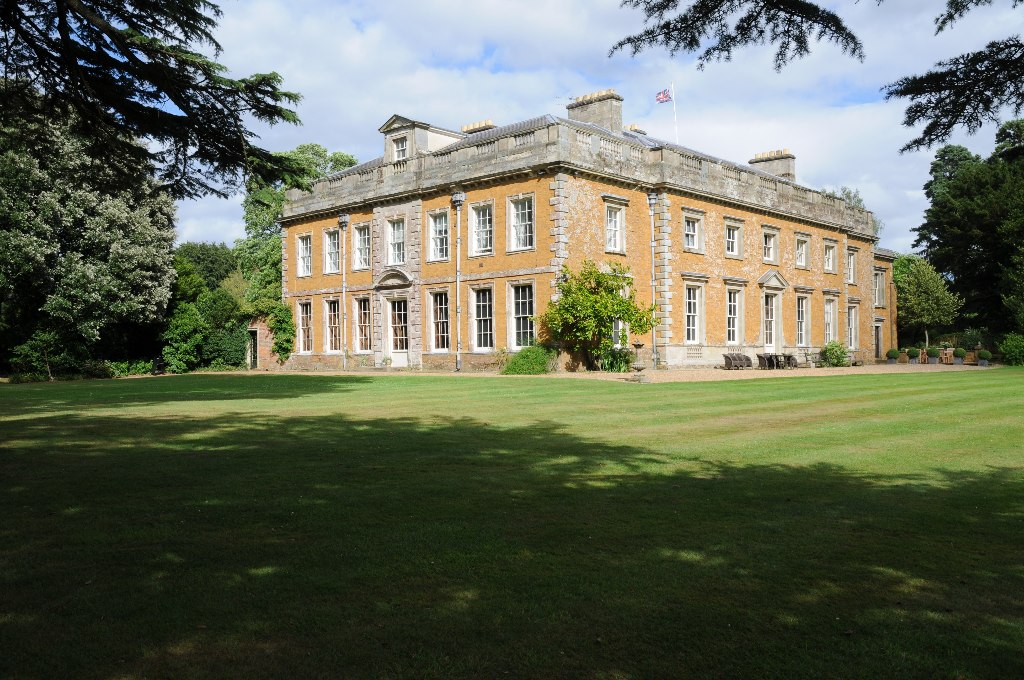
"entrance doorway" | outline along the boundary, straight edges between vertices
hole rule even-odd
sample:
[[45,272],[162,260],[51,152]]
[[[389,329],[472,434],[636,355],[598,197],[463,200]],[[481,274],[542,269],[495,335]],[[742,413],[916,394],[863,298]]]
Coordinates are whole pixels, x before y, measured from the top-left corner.
[[392,367],[408,367],[409,334],[408,323],[408,299],[394,299],[389,301],[389,344]]
[[878,359],[882,358],[882,324],[875,324],[873,328],[873,336],[874,358]]

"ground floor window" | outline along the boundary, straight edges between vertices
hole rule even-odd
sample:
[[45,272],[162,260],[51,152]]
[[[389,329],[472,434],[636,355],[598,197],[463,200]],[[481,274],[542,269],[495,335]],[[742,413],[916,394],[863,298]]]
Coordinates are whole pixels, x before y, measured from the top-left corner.
[[436,351],[450,350],[449,296],[447,291],[432,293],[432,300],[433,338],[433,349]]
[[701,288],[694,286],[687,286],[685,290],[685,342],[689,344],[695,344],[699,343],[700,337],[700,299]]
[[726,343],[732,345],[738,344],[739,332],[740,290],[727,290],[726,321]]
[[858,327],[859,323],[858,314],[858,308],[855,306],[848,306],[848,347],[851,349],[855,349],[858,347],[859,339]]
[[391,315],[392,351],[408,351],[408,304],[407,300],[393,300],[391,303]]
[[301,353],[311,353],[313,342],[312,338],[311,317],[311,302],[300,302],[298,305],[298,351]]
[[366,352],[371,351],[371,319],[370,300],[367,298],[360,298],[356,300],[357,342],[357,347],[358,351]]
[[796,320],[796,341],[798,346],[807,346],[808,342],[808,299],[803,296],[797,297]]
[[534,308],[533,285],[517,285],[512,287],[514,304],[514,327],[515,346],[519,348],[530,346],[534,341]]
[[475,325],[475,349],[494,349],[493,300],[493,290],[488,288],[475,290],[475,313],[474,317]]
[[341,337],[340,300],[327,300],[325,304],[326,340],[326,350],[329,352],[337,352],[341,350]]
[[764,294],[764,344],[766,348],[774,348],[775,344],[775,309],[777,296],[774,294]]
[[835,334],[836,318],[836,301],[833,299],[826,298],[824,302],[824,317],[823,321],[824,327],[824,341],[826,344],[836,339]]

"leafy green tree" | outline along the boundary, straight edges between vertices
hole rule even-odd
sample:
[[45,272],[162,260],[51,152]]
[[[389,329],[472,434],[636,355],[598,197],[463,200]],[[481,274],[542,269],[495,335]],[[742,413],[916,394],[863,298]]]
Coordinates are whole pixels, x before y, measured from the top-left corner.
[[654,323],[654,306],[641,307],[636,301],[628,268],[618,264],[612,264],[603,272],[592,260],[584,262],[579,272],[573,273],[565,267],[558,285],[558,299],[552,302],[540,319],[547,334],[567,351],[581,353],[588,369],[597,369],[597,359],[613,350],[613,328],[616,321],[627,324],[631,333],[640,336],[649,333]]
[[896,259],[893,268],[893,279],[897,290],[898,310],[898,322],[902,328],[920,328],[924,330],[926,347],[929,343],[929,328],[952,325],[963,303],[963,298],[949,291],[945,280],[927,261],[919,257],[903,255]]
[[99,351],[106,336],[118,328],[159,322],[166,309],[174,276],[172,264],[174,206],[171,200],[152,180],[152,167],[145,161],[114,166],[92,153],[91,141],[77,133],[81,123],[70,110],[55,106],[46,117],[35,114],[36,102],[18,96],[5,101],[4,115],[0,121],[0,363],[8,358],[12,349],[35,336],[35,347],[48,338],[63,354],[73,353],[83,360]]
[[1023,328],[1024,280],[1020,271],[1024,260],[1024,152],[1024,121],[1010,121],[997,132],[996,149],[989,158],[983,159],[958,146],[940,148],[931,167],[931,178],[925,186],[925,192],[930,201],[923,223],[915,229],[917,238],[914,244],[937,270],[949,278],[952,290],[965,298],[964,314],[981,325],[1000,331]]
[[168,370],[174,373],[185,373],[199,367],[203,358],[203,349],[211,330],[194,302],[185,302],[178,306],[169,321],[167,329],[163,335],[165,343],[162,353]]
[[356,158],[343,152],[330,152],[320,144],[300,144],[295,150],[277,154],[289,158],[291,164],[301,170],[289,180],[269,184],[255,180],[250,183],[243,204],[246,237],[236,242],[235,249],[241,271],[250,285],[246,295],[248,303],[253,304],[260,300],[281,301],[281,230],[278,222],[285,198],[286,190],[305,186],[320,178],[356,164]]
[[[861,41],[836,12],[812,0],[623,0],[621,5],[642,11],[647,27],[639,33],[625,37],[611,48],[610,54],[626,48],[634,55],[653,47],[664,47],[672,55],[680,52],[697,53],[698,69],[715,60],[729,60],[737,49],[767,43],[777,46],[773,62],[776,70],[810,53],[812,40],[834,43],[845,54],[862,61],[865,55]],[[987,44],[983,49],[938,62],[934,69],[922,75],[907,76],[883,87],[886,97],[908,100],[903,124],[912,128],[924,123],[921,133],[903,147],[903,151],[929,147],[944,141],[960,126],[973,133],[986,123],[999,121],[1000,114],[1008,110],[1017,116],[1024,108],[1024,43],[1017,35]],[[936,33],[945,31],[977,6],[991,4],[992,0],[947,0],[934,22]],[[1023,0],[1011,0],[1013,7],[1024,6]]]
[[237,262],[234,253],[230,247],[223,243],[218,244],[202,242],[186,242],[179,245],[175,251],[176,258],[184,258],[191,262],[204,280],[206,287],[212,290],[218,287],[237,267]]
[[[273,183],[296,173],[290,157],[277,155],[254,144],[257,135],[248,128],[247,121],[299,123],[292,106],[300,100],[299,95],[281,89],[282,78],[274,72],[235,78],[226,76],[227,69],[206,55],[219,55],[220,48],[213,36],[221,10],[210,0],[33,0],[24,2],[4,2],[0,14],[4,58],[0,62],[0,98],[6,100],[30,90],[43,93],[35,101],[37,113],[59,106],[75,111],[80,134],[92,141],[92,156],[115,165],[126,163],[130,168],[145,160],[156,166],[157,179],[175,199],[211,194],[226,196],[250,177]],[[149,142],[143,146],[135,143],[136,138]]]

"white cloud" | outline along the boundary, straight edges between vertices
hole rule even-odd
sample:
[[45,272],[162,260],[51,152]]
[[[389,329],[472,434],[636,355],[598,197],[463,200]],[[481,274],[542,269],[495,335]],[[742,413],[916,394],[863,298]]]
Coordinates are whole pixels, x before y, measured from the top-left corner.
[[[901,126],[903,103],[883,101],[878,88],[904,75],[926,71],[934,63],[1004,36],[1021,14],[1007,8],[978,8],[947,32],[933,36],[933,16],[944,3],[846,3],[841,11],[864,43],[866,58],[862,63],[842,55],[833,45],[817,45],[811,56],[774,73],[771,46],[738,51],[732,62],[711,64],[703,71],[695,71],[691,54],[670,58],[660,50],[606,57],[614,41],[642,27],[639,12],[619,8],[619,0],[563,0],[545,5],[541,22],[536,3],[525,0],[421,0],[415,3],[387,1],[264,0],[226,5],[217,36],[224,49],[221,60],[238,74],[276,70],[283,75],[286,87],[304,94],[299,110],[304,126],[258,127],[266,147],[285,150],[310,140],[367,160],[382,153],[378,126],[394,112],[452,128],[487,117],[503,124],[546,113],[563,115],[567,97],[613,86],[625,97],[624,118],[665,139],[674,140],[671,106],[654,104],[653,93],[675,82],[681,144],[742,163],[760,151],[789,146],[797,156],[798,180],[812,187],[846,185],[859,188],[867,204],[886,223],[881,245],[907,251],[926,204],[922,191],[933,152],[899,155],[898,150],[914,133]],[[242,235],[240,200],[206,199],[180,204],[179,240],[231,241]],[[953,139],[986,156],[991,150],[994,129],[985,129],[978,136]]]

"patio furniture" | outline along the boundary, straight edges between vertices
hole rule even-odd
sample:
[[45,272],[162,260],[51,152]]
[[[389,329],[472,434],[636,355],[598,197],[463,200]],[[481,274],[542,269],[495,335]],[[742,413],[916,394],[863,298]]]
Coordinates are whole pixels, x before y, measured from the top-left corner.
[[940,363],[944,364],[948,364],[952,365],[954,362],[954,348],[945,348],[941,350],[940,357]]
[[758,368],[765,370],[772,368],[772,367],[769,363],[767,355],[758,353],[756,356],[758,360]]
[[738,369],[742,367],[736,362],[735,357],[736,355],[729,353],[723,353],[724,363],[724,368],[728,370]]

